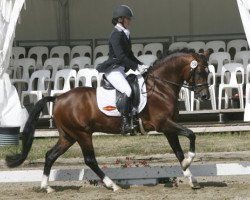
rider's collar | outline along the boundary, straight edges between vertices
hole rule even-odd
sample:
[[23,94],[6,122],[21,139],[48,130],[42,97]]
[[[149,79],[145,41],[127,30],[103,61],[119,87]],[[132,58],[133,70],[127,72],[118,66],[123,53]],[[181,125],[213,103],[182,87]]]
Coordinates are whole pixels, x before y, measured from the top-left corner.
[[120,23],[117,23],[115,27],[118,31],[123,31],[126,35],[128,39],[130,36],[130,31],[129,30],[124,28]]

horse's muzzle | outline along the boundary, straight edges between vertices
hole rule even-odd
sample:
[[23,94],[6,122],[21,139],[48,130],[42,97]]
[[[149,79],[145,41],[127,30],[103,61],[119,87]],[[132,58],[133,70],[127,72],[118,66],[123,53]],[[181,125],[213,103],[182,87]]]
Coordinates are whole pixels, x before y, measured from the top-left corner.
[[210,94],[208,90],[204,90],[206,91],[203,90],[199,92],[196,92],[195,94],[195,98],[201,101],[204,101],[210,99]]

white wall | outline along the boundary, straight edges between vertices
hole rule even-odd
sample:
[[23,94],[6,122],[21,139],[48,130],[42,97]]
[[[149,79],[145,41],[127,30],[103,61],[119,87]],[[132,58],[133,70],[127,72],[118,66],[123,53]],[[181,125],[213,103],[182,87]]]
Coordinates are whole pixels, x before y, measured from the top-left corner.
[[[234,0],[122,0],[69,0],[69,13],[70,35],[70,39],[83,39],[108,38],[112,28],[111,19],[113,7],[119,4],[127,4],[134,10],[135,18],[132,23],[131,30],[133,37],[150,37],[165,36],[182,35],[213,34],[244,33],[242,26],[236,1]],[[58,0],[26,0],[27,6],[27,10],[22,10],[21,23],[17,28],[16,35],[16,40],[56,40],[60,34],[60,24],[57,19],[58,13]]]

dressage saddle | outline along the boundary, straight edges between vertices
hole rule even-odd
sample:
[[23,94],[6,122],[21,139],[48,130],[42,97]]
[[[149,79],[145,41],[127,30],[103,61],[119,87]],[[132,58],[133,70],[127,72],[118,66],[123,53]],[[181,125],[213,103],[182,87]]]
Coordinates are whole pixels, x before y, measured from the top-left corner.
[[[132,90],[131,96],[132,102],[131,100],[130,113],[131,127],[133,131],[138,131],[139,129],[138,111],[138,107],[140,102],[140,90],[137,76],[134,74],[129,74],[126,78]],[[103,74],[102,85],[105,89],[110,90],[115,89],[115,87],[109,82],[105,76]],[[117,90],[116,91],[116,106],[118,111],[121,112],[120,110],[122,109],[121,106],[122,106],[121,103],[122,93]]]

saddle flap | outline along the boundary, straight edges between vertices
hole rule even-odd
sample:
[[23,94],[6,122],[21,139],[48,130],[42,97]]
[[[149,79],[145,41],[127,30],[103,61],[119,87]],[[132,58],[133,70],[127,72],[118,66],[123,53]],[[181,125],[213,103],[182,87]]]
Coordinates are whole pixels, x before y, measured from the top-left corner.
[[[117,91],[114,89],[106,89],[103,87],[97,87],[97,103],[100,110],[105,114],[109,116],[119,116],[121,115],[119,111],[118,112],[116,103],[117,99]],[[134,91],[135,95],[137,92],[138,96],[137,97],[138,97],[134,104],[134,102],[133,101],[133,106],[137,108],[138,114],[145,106],[147,101],[146,86],[144,82],[144,77],[143,79],[142,75],[138,74],[136,79],[137,80],[138,88],[134,90],[135,92]],[[136,97],[135,97],[134,95],[134,100]],[[132,85],[131,88],[133,87]],[[139,98],[139,102],[138,100]]]

